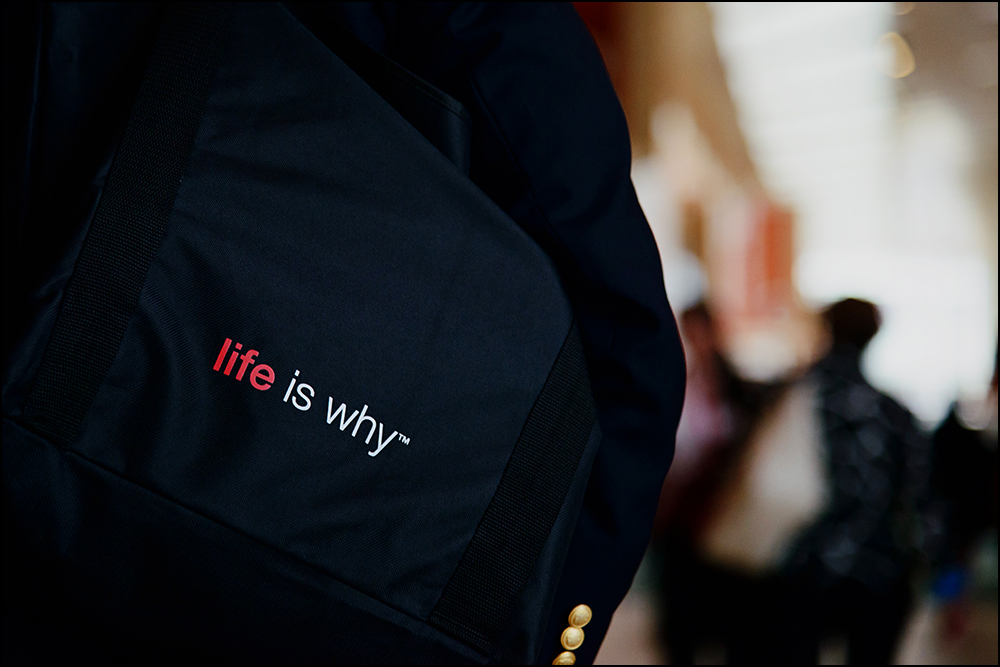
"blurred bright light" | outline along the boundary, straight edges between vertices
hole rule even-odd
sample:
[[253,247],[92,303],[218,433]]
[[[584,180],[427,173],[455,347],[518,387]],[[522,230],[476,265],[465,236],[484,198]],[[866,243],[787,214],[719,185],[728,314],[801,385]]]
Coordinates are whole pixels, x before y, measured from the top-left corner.
[[914,71],[916,64],[912,51],[903,37],[894,31],[881,36],[879,43],[882,51],[882,69],[885,74],[893,78],[904,78]]
[[801,245],[842,246],[874,242],[887,211],[888,174],[895,103],[892,81],[881,72],[878,40],[893,28],[893,3],[713,3],[717,42],[750,151],[763,181],[773,195],[791,205],[796,212]]

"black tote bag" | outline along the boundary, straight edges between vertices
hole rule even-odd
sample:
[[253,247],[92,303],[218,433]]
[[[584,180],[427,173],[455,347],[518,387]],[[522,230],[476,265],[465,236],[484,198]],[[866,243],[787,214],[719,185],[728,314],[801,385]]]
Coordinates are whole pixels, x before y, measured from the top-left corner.
[[[15,353],[4,388],[3,455],[5,534],[18,540],[52,633],[117,658],[244,661],[443,662],[533,662],[599,437],[579,338],[558,276],[545,253],[466,177],[447,127],[438,134],[420,118],[406,116],[406,95],[369,86],[355,50],[353,69],[284,5],[254,4],[169,6],[133,109],[102,186],[87,207],[84,242],[66,262],[72,269]],[[447,106],[448,97],[390,70],[387,79]]]

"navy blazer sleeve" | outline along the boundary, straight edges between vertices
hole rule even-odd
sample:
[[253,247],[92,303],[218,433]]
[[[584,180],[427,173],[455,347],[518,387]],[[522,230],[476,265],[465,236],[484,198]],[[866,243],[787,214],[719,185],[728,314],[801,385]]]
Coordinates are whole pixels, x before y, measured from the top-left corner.
[[[572,607],[583,602],[593,608],[594,618],[586,629],[587,640],[576,653],[579,662],[592,662],[615,610],[627,592],[646,548],[661,486],[671,460],[684,389],[684,361],[675,323],[665,293],[658,251],[630,181],[630,144],[624,116],[599,54],[587,30],[570,4],[487,3],[450,5],[377,5],[378,20],[358,13],[344,18],[361,38],[464,103],[473,116],[471,178],[549,252],[556,263],[572,301],[584,343],[603,435],[538,660],[549,663],[559,651],[559,637]],[[370,30],[377,23],[385,33]]]

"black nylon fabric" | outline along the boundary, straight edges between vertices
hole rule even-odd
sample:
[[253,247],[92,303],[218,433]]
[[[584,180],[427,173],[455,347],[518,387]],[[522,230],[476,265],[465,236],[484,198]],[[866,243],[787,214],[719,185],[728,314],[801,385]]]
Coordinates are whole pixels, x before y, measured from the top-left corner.
[[426,138],[445,155],[465,174],[470,173],[471,119],[468,112],[460,102],[426,82],[364,43],[343,26],[332,14],[327,3],[285,3],[286,7],[326,45]]
[[214,76],[229,10],[225,3],[171,4],[124,136],[108,177],[108,196],[100,200],[93,233],[89,234],[65,296],[56,328],[23,411],[24,420],[57,441],[67,445],[75,438],[81,421],[115,357],[154,254],[163,235]]
[[[68,452],[35,469],[11,467],[10,486],[5,476],[5,511],[20,538],[43,509],[53,516],[68,507],[91,509],[97,489],[67,482],[55,491],[36,486],[40,469],[85,468],[111,486],[143,489],[146,493],[307,568],[302,605],[319,605],[316,592],[336,582],[351,600],[310,627],[316,631],[371,605],[424,625],[475,536],[538,397],[570,331],[571,311],[549,258],[442,154],[288,13],[275,5],[243,5],[237,12],[167,228],[116,356]],[[78,511],[56,520],[32,548],[45,555],[75,543],[79,557],[52,584],[73,602],[105,610],[91,619],[106,629],[130,615],[140,636],[169,616],[171,633],[190,633],[201,614],[180,618],[202,590],[228,600],[228,564],[148,557],[159,549],[215,549],[211,540],[177,521],[152,521],[141,537],[126,539],[143,506],[132,491],[96,506],[124,508],[110,516]],[[361,647],[379,632],[352,620],[332,644],[307,643],[295,658],[376,661],[480,660],[480,653],[445,644],[443,658],[399,639],[376,650]],[[565,553],[573,511],[559,536],[536,531],[494,613],[515,607],[540,549]],[[176,587],[135,598],[118,590],[122,568],[138,579],[162,577]],[[589,394],[579,342],[572,344],[568,390],[584,406]],[[285,639],[259,619],[258,655],[280,656]],[[216,621],[223,637],[241,637],[244,617],[219,604]],[[586,418],[574,456],[596,449],[592,407],[567,416]],[[100,550],[100,523],[123,542],[114,567],[104,567],[108,552]],[[544,600],[517,619],[536,638],[548,611]],[[532,661],[538,643],[503,646],[505,660]],[[9,437],[5,420],[5,474],[9,439],[24,449],[52,447],[38,436]],[[266,567],[259,574],[262,600],[279,584]],[[210,635],[197,633],[196,651],[212,655]],[[562,470],[579,487],[587,478],[561,462]],[[548,555],[544,566],[558,567],[562,557]],[[562,507],[549,507],[548,526]]]

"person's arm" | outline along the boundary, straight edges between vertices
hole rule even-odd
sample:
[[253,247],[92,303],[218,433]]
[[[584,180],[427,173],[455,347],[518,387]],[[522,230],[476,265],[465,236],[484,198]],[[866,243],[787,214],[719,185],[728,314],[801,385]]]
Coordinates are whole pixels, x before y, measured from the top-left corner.
[[462,101],[473,115],[472,179],[550,253],[555,261],[573,305],[584,343],[603,435],[539,659],[549,663],[562,649],[557,645],[569,611],[576,604],[588,604],[595,612],[582,647],[575,653],[579,662],[592,662],[614,612],[628,590],[646,548],[661,486],[671,460],[685,382],[684,360],[675,322],[665,295],[659,255],[630,180],[631,154],[625,119],[598,52],[586,28],[570,5],[499,3],[417,9],[399,5],[395,40],[386,45],[389,55]]

